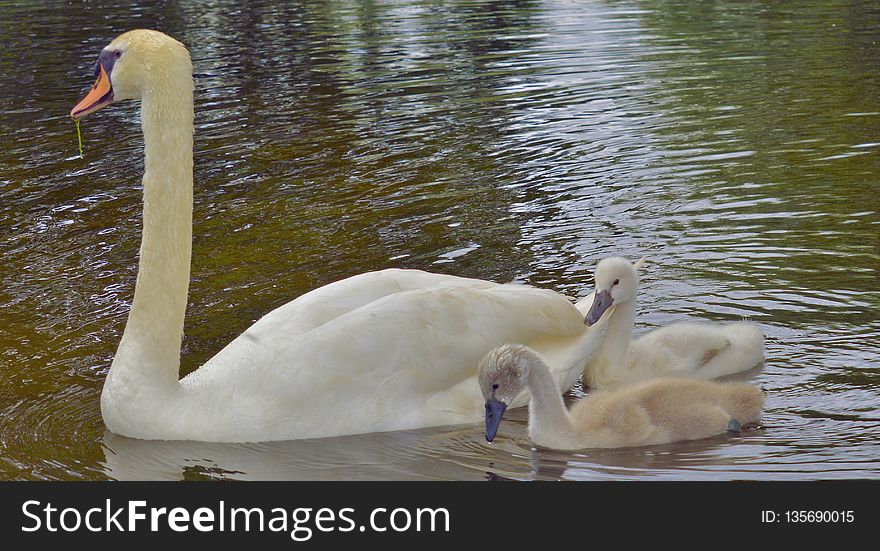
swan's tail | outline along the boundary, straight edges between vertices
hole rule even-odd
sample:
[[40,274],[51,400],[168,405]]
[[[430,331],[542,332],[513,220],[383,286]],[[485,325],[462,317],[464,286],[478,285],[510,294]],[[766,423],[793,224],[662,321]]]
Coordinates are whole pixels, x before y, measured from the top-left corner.
[[750,322],[738,322],[723,326],[724,335],[729,342],[729,346],[707,361],[699,369],[701,378],[712,379],[734,375],[752,370],[763,362],[765,349],[765,336],[758,325]]

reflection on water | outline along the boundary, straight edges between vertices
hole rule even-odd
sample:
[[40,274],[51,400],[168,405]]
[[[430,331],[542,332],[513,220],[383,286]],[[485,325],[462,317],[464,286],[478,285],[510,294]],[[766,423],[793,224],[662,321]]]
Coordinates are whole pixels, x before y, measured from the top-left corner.
[[[5,3],[0,14],[18,25],[1,27],[0,218],[0,478],[585,479],[689,479],[877,477],[880,452],[878,241],[880,201],[876,192],[880,153],[880,8],[867,2],[819,1],[809,9],[757,1],[723,4],[679,1],[303,2],[281,7],[271,2],[119,2],[111,6]],[[485,443],[477,425],[304,441],[240,445],[137,441],[105,433],[97,399],[129,309],[139,244],[141,140],[134,103],[103,111],[84,121],[85,159],[79,159],[68,109],[82,94],[98,51],[119,32],[134,27],[157,27],[183,40],[193,52],[197,90],[196,180],[193,279],[182,370],[192,371],[262,314],[310,289],[351,274],[386,267],[412,267],[501,281],[522,280],[580,297],[588,292],[595,260],[614,253],[650,257],[639,305],[640,330],[682,319],[754,319],[768,334],[768,360],[756,380],[768,393],[766,429],[754,435],[646,448],[565,453],[533,449],[526,438],[524,410],[515,411],[493,446]],[[20,56],[39,44],[40,55]]]

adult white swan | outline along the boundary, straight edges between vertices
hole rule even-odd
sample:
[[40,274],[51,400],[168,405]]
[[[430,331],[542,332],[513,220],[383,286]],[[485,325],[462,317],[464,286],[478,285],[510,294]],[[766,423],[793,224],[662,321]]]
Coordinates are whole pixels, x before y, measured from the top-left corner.
[[[76,120],[118,100],[140,99],[145,147],[143,234],[134,297],[127,324],[101,394],[101,411],[107,427],[116,434],[145,439],[187,439],[209,441],[262,441],[327,436],[472,422],[482,419],[483,402],[476,380],[477,363],[486,352],[504,343],[526,343],[543,353],[561,392],[573,385],[588,358],[601,341],[602,327],[586,328],[582,313],[562,295],[546,290],[405,270],[389,270],[361,275],[314,290],[266,315],[193,373],[179,381],[179,359],[190,273],[192,222],[193,155],[193,83],[190,56],[181,43],[157,31],[137,30],[122,34],[100,53],[94,87],[70,113]],[[515,405],[524,405],[529,398],[523,395]]]
[[595,388],[610,388],[661,376],[668,376],[713,379],[750,370],[763,361],[764,335],[757,324],[746,322],[723,324],[704,322],[683,322],[661,327],[632,341],[639,278],[637,270],[644,262],[644,258],[632,264],[624,258],[612,257],[600,260],[595,271],[595,293],[578,303],[578,308],[584,308],[588,302],[593,301],[585,320],[588,324],[595,323],[610,310],[611,318],[607,320],[607,333],[598,352],[591,357],[583,373],[583,385]]

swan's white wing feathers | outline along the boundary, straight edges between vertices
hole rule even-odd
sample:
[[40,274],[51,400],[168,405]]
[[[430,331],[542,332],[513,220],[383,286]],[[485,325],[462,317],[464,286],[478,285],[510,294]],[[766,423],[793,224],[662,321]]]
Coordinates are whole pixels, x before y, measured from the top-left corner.
[[631,342],[627,357],[627,365],[636,370],[640,366],[654,366],[654,376],[677,375],[710,379],[748,370],[763,360],[763,334],[757,325],[749,323],[726,324],[683,322],[656,329]]
[[589,311],[594,301],[595,295],[595,290],[585,297],[576,301],[575,306],[584,318]]
[[[222,407],[237,412],[237,422],[263,426],[250,429],[271,434],[273,440],[288,430],[292,437],[378,431],[475,421],[479,419],[481,399],[475,375],[478,362],[489,349],[505,343],[525,343],[546,335],[577,337],[585,331],[580,312],[564,297],[554,292],[520,285],[491,284],[482,286],[445,286],[392,293],[338,316],[301,335],[283,335],[283,326],[263,325],[242,335],[201,368],[183,380],[184,386],[195,391],[211,388],[207,395],[227,397]],[[275,420],[274,426],[266,426],[267,417]]]
[[287,336],[303,334],[331,320],[386,296],[404,291],[445,286],[481,289],[493,287],[500,284],[486,281],[409,269],[385,269],[385,270],[363,273],[325,285],[306,293],[266,314],[245,332],[258,334],[265,329],[281,332]]
[[684,322],[676,323],[653,330],[630,343],[630,354],[649,354],[661,351],[677,358],[694,358],[701,357],[707,353],[718,353],[731,345],[730,341],[723,330],[723,326],[713,324]]
[[295,362],[306,377],[311,371],[357,372],[377,378],[386,373],[399,378],[401,370],[414,369],[419,371],[419,378],[412,383],[420,392],[447,389],[448,383],[474,373],[478,361],[489,348],[508,342],[527,342],[542,335],[575,336],[585,331],[580,315],[570,302],[554,292],[520,285],[496,285],[488,288],[446,286],[393,293],[355,309],[285,343],[278,341],[283,336],[268,328],[259,339],[279,351],[311,356],[310,361]]

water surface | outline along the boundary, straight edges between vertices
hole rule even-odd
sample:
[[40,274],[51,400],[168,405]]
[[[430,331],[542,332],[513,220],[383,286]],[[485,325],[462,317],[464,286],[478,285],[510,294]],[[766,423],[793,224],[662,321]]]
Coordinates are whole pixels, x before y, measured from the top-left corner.
[[[777,2],[698,3],[683,1],[360,1],[328,2],[212,2],[4,3],[0,8],[0,142],[0,478],[9,479],[754,479],[877,478],[880,473],[880,333],[878,281],[880,214],[880,7],[869,2]],[[193,276],[182,361],[184,373],[194,369],[263,314],[310,289],[356,273],[389,267],[417,268],[500,281],[522,281],[581,297],[590,291],[595,262],[606,255],[649,256],[638,311],[638,332],[677,320],[756,320],[768,334],[767,361],[755,380],[768,394],[764,431],[751,435],[634,449],[564,453],[533,449],[525,434],[525,411],[513,412],[494,445],[484,443],[479,425],[290,442],[240,445],[137,441],[107,433],[100,417],[99,392],[126,320],[135,281],[140,219],[141,137],[135,103],[117,104],[84,120],[85,158],[79,158],[69,110],[89,85],[97,54],[115,35],[134,27],[160,28],[190,46],[196,70],[196,178]]]

